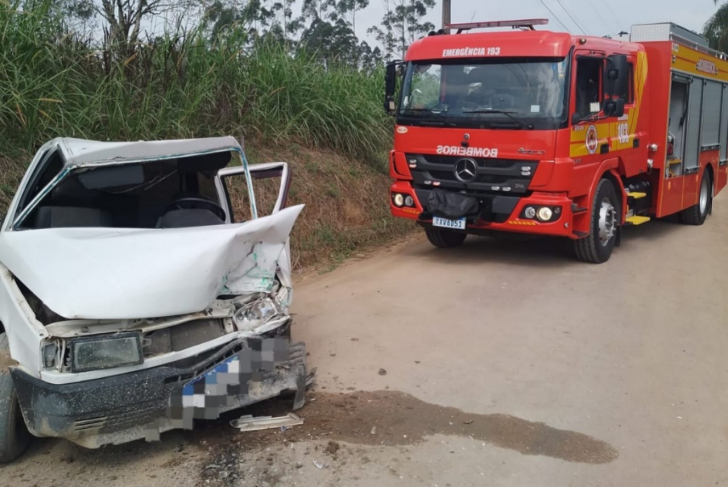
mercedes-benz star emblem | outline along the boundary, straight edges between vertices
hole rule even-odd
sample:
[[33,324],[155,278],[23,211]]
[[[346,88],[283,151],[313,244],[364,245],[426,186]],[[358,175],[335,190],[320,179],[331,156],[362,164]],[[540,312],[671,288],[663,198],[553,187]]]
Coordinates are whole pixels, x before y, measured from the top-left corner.
[[457,160],[455,167],[455,174],[456,178],[462,182],[467,183],[471,182],[476,179],[477,173],[477,164],[475,160],[467,158]]

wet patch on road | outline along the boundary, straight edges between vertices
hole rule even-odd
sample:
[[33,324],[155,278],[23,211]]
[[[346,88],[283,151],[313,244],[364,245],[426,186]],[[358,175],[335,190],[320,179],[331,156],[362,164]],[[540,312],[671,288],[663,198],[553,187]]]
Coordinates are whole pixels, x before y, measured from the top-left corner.
[[[607,443],[581,433],[554,428],[543,423],[532,422],[512,416],[500,414],[483,415],[464,412],[458,409],[426,403],[408,394],[394,391],[376,391],[345,394],[316,393],[309,395],[308,404],[297,413],[305,420],[303,425],[294,427],[284,433],[274,430],[247,433],[234,439],[251,449],[268,444],[271,436],[283,437],[288,441],[335,440],[357,444],[395,446],[420,443],[428,436],[440,434],[466,437],[529,455],[540,455],[577,463],[598,464],[608,463],[618,458],[618,451]],[[248,412],[263,415],[280,415],[286,402],[273,401],[259,405],[261,409]]]

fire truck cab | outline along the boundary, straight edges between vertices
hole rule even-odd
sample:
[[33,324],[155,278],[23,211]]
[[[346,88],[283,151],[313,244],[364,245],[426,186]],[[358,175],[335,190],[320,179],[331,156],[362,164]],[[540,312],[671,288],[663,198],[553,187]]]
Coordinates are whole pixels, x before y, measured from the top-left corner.
[[[712,198],[725,186],[728,175],[728,62],[725,55],[709,49],[707,39],[673,24],[634,25],[629,42],[534,29],[548,21],[536,20],[456,24],[416,42],[408,49],[405,60],[387,65],[385,109],[396,117],[394,148],[390,155],[391,194],[390,203],[393,216],[411,219],[423,226],[430,242],[439,248],[460,246],[468,234],[483,235],[504,232],[572,238],[577,259],[594,263],[606,262],[620,241],[622,227],[676,214],[684,224],[702,225],[711,210]],[[470,32],[489,27],[513,27],[512,31]]]

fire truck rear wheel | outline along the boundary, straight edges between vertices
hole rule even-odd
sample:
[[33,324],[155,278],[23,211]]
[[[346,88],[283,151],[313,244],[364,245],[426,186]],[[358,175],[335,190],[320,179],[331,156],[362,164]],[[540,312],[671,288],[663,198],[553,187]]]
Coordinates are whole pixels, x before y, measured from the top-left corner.
[[465,241],[467,234],[465,233],[457,232],[449,230],[432,227],[427,227],[425,230],[426,236],[431,244],[439,248],[451,248],[459,246]]
[[607,179],[601,179],[597,188],[592,205],[590,233],[587,237],[574,241],[575,254],[580,261],[591,263],[605,263],[610,257],[615,245],[621,212],[620,211],[620,203],[613,183]]
[[709,172],[705,171],[702,178],[700,187],[698,203],[682,212],[681,215],[682,223],[690,225],[702,225],[705,221],[712,205],[712,183]]

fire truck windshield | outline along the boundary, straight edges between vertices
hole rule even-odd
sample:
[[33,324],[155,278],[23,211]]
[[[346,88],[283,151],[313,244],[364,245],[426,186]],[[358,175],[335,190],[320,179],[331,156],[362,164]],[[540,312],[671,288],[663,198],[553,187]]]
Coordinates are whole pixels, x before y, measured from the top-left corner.
[[402,124],[441,124],[451,126],[498,128],[523,127],[542,129],[555,129],[566,121],[566,106],[565,81],[568,77],[568,59],[546,59],[542,58],[512,59],[465,60],[414,62],[408,64],[400,100],[398,120]]

